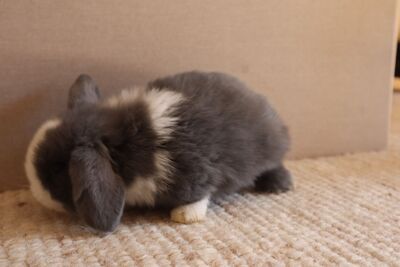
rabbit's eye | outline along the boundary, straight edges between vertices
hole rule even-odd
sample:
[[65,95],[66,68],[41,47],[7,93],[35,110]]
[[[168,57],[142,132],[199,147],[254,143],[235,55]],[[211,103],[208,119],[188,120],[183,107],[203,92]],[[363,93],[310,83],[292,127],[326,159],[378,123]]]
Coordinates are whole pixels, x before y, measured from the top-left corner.
[[64,163],[58,163],[53,165],[52,170],[53,174],[58,174],[64,170],[65,170],[65,166],[66,167]]
[[106,145],[109,145],[110,143],[110,139],[108,137],[104,136],[101,138],[102,143]]

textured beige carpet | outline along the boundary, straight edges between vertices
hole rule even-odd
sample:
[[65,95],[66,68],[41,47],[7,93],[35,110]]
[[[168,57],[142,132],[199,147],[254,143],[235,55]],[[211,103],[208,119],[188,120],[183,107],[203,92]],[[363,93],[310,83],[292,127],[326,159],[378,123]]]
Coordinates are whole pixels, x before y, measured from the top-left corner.
[[218,200],[211,205],[206,222],[192,225],[181,225],[169,222],[167,214],[156,212],[129,213],[124,218],[122,224],[115,233],[102,238],[87,232],[79,226],[74,218],[45,210],[38,205],[27,191],[8,192],[0,194],[0,266],[47,266],[187,266],[283,266],[287,265],[320,266],[400,266],[400,128],[398,122],[400,118],[400,110],[396,110],[390,148],[387,152],[371,153],[289,162],[288,166],[296,178],[296,189],[291,193],[280,195],[237,194]]

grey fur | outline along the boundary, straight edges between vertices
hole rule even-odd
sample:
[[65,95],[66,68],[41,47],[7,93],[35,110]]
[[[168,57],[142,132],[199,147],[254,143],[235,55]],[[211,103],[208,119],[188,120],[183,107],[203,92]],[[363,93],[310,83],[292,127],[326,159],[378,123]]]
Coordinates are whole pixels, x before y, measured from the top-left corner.
[[289,137],[287,129],[275,111],[263,96],[248,89],[242,82],[231,76],[221,73],[187,72],[153,81],[148,84],[147,89],[171,90],[183,94],[185,100],[177,108],[174,115],[179,119],[172,132],[170,138],[160,143],[150,118],[149,109],[145,102],[138,101],[112,108],[98,104],[99,92],[93,80],[87,75],[80,76],[71,88],[68,103],[69,109],[61,116],[62,122],[60,126],[48,132],[44,141],[37,149],[34,163],[42,183],[54,199],[59,201],[70,210],[75,211],[91,226],[102,231],[112,231],[119,222],[124,202],[124,184],[127,188],[138,177],[151,177],[156,174],[155,152],[162,150],[167,151],[171,158],[172,168],[167,189],[159,192],[156,197],[156,205],[173,207],[197,201],[208,195],[214,195],[224,192],[231,192],[255,184],[263,191],[285,191],[292,187],[290,173],[281,165],[289,146]]
[[121,178],[116,175],[112,169],[111,163],[107,157],[98,152],[103,149],[95,149],[91,147],[81,146],[74,149],[71,155],[69,166],[69,173],[71,178],[72,194],[75,208],[78,214],[89,226],[102,231],[112,231],[119,223],[123,211],[124,203],[124,185]]
[[281,166],[282,160],[289,147],[289,138],[287,129],[282,122],[275,111],[268,103],[264,97],[248,89],[242,82],[231,76],[221,73],[189,72],[156,80],[150,83],[149,87],[164,88],[181,92],[190,100],[183,104],[179,111],[180,120],[174,132],[170,142],[165,144],[166,149],[172,153],[175,164],[174,182],[168,195],[160,196],[163,203],[168,202],[174,205],[196,201],[211,193],[230,192],[235,191],[253,184],[257,176],[264,172]]
[[99,90],[97,86],[91,77],[85,74],[81,74],[76,80],[70,89],[69,93],[68,104],[68,108],[73,108],[80,105],[87,103],[95,103],[99,101],[100,95]]

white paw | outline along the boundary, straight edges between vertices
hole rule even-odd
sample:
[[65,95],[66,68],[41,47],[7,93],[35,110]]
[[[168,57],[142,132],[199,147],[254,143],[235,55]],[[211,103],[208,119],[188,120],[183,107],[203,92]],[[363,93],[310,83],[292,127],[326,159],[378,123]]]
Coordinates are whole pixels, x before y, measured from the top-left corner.
[[202,200],[175,208],[172,210],[170,215],[172,221],[180,223],[184,223],[186,224],[198,222],[204,220],[206,216],[207,208],[209,200],[209,196],[202,199]]

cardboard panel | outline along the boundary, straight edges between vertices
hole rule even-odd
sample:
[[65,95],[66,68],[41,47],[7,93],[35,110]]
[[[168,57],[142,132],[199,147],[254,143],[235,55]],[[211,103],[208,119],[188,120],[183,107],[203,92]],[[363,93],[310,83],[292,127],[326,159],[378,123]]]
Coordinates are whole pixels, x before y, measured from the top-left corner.
[[0,143],[0,189],[21,187],[26,184],[22,166],[25,149],[34,130],[42,121],[60,112],[65,106],[67,89],[78,74],[89,73],[94,77],[107,95],[127,86],[143,83],[158,76],[194,69],[224,71],[238,76],[256,90],[266,94],[290,126],[293,142],[291,158],[383,149],[387,142],[391,79],[393,71],[395,32],[395,0],[376,1],[372,0],[301,1],[281,0],[224,1],[220,0],[188,1],[183,0],[169,1],[130,1],[126,0],[60,1],[43,0],[39,1],[2,1],[0,5]]

